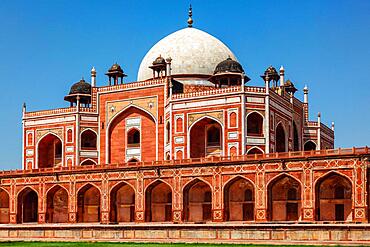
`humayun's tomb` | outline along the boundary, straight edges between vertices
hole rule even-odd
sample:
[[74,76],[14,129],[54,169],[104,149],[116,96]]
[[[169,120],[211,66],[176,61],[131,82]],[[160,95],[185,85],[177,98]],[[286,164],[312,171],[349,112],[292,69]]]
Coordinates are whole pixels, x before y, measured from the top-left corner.
[[303,100],[294,97],[297,89],[292,81],[286,79],[284,68],[267,67],[256,80],[263,80],[265,87],[251,85],[247,68],[243,68],[231,50],[219,40],[205,32],[193,27],[190,10],[188,26],[167,36],[154,45],[144,57],[138,71],[137,82],[126,83],[122,80],[126,76],[120,64],[114,63],[106,73],[107,82],[97,87],[95,67],[91,71],[90,83],[82,79],[73,85],[65,98],[70,107],[30,112],[23,106],[23,170],[0,171],[0,238],[106,239],[125,240],[218,240],[228,241],[267,240],[319,240],[324,241],[349,240],[370,240],[368,180],[370,152],[368,148],[334,148],[334,123],[329,127],[322,122],[319,113],[314,121],[309,119],[309,88],[303,87]]

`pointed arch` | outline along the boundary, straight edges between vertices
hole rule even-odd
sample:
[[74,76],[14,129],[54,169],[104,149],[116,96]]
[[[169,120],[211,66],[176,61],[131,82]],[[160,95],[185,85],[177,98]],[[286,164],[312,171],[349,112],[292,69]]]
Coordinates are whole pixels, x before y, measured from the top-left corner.
[[59,185],[54,185],[47,191],[46,196],[46,217],[45,219],[47,223],[67,223],[68,221],[68,203],[69,199],[68,192],[65,188]]
[[264,152],[261,148],[257,146],[252,146],[254,147],[249,148],[246,153],[247,154],[263,154]]
[[253,112],[249,112],[246,117],[247,119],[247,135],[250,136],[263,136],[263,134],[264,116],[260,113],[256,111],[251,111]]
[[189,222],[204,222],[212,220],[212,188],[209,184],[198,178],[196,178],[189,182],[184,186],[183,193],[183,220]]
[[284,126],[281,122],[279,122],[275,130],[275,151],[278,152],[287,152],[287,133]]
[[297,151],[301,150],[300,143],[299,132],[296,124],[294,120],[293,122],[293,151]]
[[63,164],[63,153],[64,155],[63,146],[63,141],[59,136],[54,133],[50,132],[48,132],[39,139],[36,145],[36,152],[37,168],[49,168],[57,166],[62,166]]
[[[145,109],[141,107],[134,105],[130,105],[121,110],[116,114],[112,118],[107,125],[106,132],[106,139],[105,143],[106,147],[106,163],[117,163],[124,162],[131,157],[127,157],[127,152],[125,151],[125,147],[127,144],[127,138],[126,134],[122,137],[119,133],[126,132],[129,128],[126,128],[126,124],[125,120],[133,116],[139,117],[141,122],[140,123],[141,144],[139,150],[141,156],[140,159],[145,161],[154,160],[158,160],[158,127],[157,120],[153,114]],[[152,144],[154,138],[155,140],[155,150]],[[148,139],[152,139],[152,141],[148,141]]]
[[100,209],[101,193],[99,188],[93,184],[89,183],[87,183],[83,186],[78,189],[77,194],[77,221],[80,222],[100,222]]
[[315,187],[315,196],[316,216],[316,220],[321,221],[346,221],[350,220],[352,212],[353,184],[350,178],[343,174],[334,171],[330,171],[321,177],[317,179],[314,185]]
[[301,205],[302,189],[302,185],[300,181],[294,177],[286,173],[275,176],[267,185],[268,197],[268,216],[269,220],[274,221],[298,221],[300,217]]
[[38,195],[37,191],[32,188],[28,186],[19,191],[17,197],[17,223],[21,223],[36,222],[38,221]]
[[171,185],[161,179],[157,179],[148,185],[145,190],[145,220],[148,222],[167,222],[172,221],[172,202],[173,190]]
[[304,151],[310,151],[315,150],[317,149],[317,145],[314,141],[310,140],[309,140],[305,142],[304,147]]
[[84,160],[80,163],[80,166],[97,165],[97,162],[95,160],[88,158]]
[[[188,135],[188,151],[188,155],[192,158],[200,158],[200,157],[224,155],[224,127],[222,122],[216,118],[209,116],[203,116],[192,123],[189,128]],[[217,131],[211,131],[215,129]]]
[[124,181],[114,185],[110,191],[110,222],[133,222],[135,219],[135,191],[134,187],[130,184]]
[[254,220],[255,200],[255,187],[254,183],[250,180],[242,176],[238,175],[228,181],[225,185],[223,190],[224,198],[224,203],[225,221],[250,221]]
[[0,188],[0,224],[8,224],[9,222],[9,204],[9,195],[8,191],[2,188]]
[[88,150],[96,150],[97,148],[97,144],[98,136],[95,130],[91,129],[92,128],[87,128],[80,133],[80,141],[81,149]]

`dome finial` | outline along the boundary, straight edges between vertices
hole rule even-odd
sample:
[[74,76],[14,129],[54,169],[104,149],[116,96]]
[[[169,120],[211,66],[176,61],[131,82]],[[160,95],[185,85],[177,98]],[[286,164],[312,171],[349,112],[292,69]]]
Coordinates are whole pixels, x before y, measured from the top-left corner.
[[188,10],[188,15],[189,17],[187,23],[188,21],[188,27],[192,27],[193,22],[192,15],[192,7],[190,3],[189,12]]

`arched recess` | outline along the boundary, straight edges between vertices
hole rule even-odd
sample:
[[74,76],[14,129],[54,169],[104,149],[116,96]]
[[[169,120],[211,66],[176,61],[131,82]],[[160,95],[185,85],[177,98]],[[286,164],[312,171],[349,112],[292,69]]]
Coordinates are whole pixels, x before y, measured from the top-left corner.
[[287,151],[286,144],[286,133],[284,129],[284,128],[281,123],[279,123],[276,128],[275,135],[275,151],[278,152],[285,152]]
[[294,178],[285,174],[276,177],[273,181],[271,181],[268,186],[268,215],[270,221],[298,221],[300,216],[301,206],[301,186],[299,182]]
[[244,178],[238,176],[233,179],[226,184],[224,188],[224,203],[225,221],[250,221],[254,220],[254,208],[255,202],[254,189],[254,185],[248,180]]
[[131,186],[124,182],[117,184],[111,191],[110,194],[110,222],[134,222],[135,218],[135,191]]
[[88,184],[84,186],[78,191],[77,198],[77,221],[80,222],[100,222],[100,191],[94,186],[90,184]]
[[212,220],[212,191],[210,186],[206,183],[199,179],[195,179],[189,183],[184,187],[183,194],[183,207],[184,221],[189,222],[204,222]]
[[97,164],[94,160],[90,159],[86,159],[82,161],[80,165],[83,166],[90,166],[97,165]]
[[209,117],[204,117],[195,122],[190,128],[189,133],[190,144],[189,142],[190,152],[190,158],[196,158],[217,155],[223,155],[223,131],[221,123],[217,120]]
[[316,216],[316,220],[321,221],[346,221],[351,218],[352,208],[352,184],[350,180],[344,176],[336,173],[332,172],[321,178],[316,182],[315,191]]
[[0,188],[0,224],[5,224],[9,223],[9,196],[7,192],[3,189]]
[[299,132],[295,122],[293,120],[293,151],[299,151],[300,149],[300,147],[299,142],[300,144]]
[[127,135],[127,147],[130,148],[139,148],[140,146],[141,141],[140,130],[136,128],[132,128],[128,130]]
[[81,149],[86,150],[96,150],[97,148],[97,133],[90,129],[85,129],[81,134]]
[[34,190],[29,187],[25,187],[18,195],[17,200],[17,223],[24,223],[37,222],[38,220],[38,195]]
[[262,154],[264,153],[262,149],[258,147],[254,147],[250,148],[247,152],[247,154]]
[[309,151],[316,150],[316,144],[312,141],[311,140],[307,141],[304,145],[304,151]]
[[141,146],[140,144],[141,160],[144,161],[148,161],[157,160],[157,146],[154,144],[157,143],[157,131],[156,122],[154,116],[150,113],[145,110],[140,108],[136,106],[130,106],[123,110],[114,117],[108,125],[107,130],[106,148],[107,156],[106,163],[120,163],[126,161],[127,135],[127,131],[129,131],[129,126],[126,125],[126,120],[129,118],[140,118],[140,128]]
[[167,222],[172,221],[172,191],[171,187],[167,184],[158,180],[148,186],[145,193],[145,220],[148,222]]
[[46,222],[49,223],[67,223],[68,221],[68,192],[62,187],[58,185],[50,189],[47,193],[47,199],[46,218]]
[[45,135],[38,143],[37,149],[38,155],[37,154],[38,159],[38,168],[46,168],[60,166],[62,165],[62,163],[63,145],[61,139],[55,135],[51,133]]
[[260,114],[256,112],[252,112],[247,115],[247,135],[250,136],[263,136],[263,116]]

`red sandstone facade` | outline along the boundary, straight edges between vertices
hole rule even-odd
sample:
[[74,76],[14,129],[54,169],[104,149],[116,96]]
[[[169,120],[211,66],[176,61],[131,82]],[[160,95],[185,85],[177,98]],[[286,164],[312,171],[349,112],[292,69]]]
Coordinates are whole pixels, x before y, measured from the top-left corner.
[[[308,121],[308,88],[304,89],[304,102],[294,96],[296,89],[292,82],[284,80],[285,71],[282,67],[278,73],[272,66],[263,73],[264,87],[245,85],[249,79],[239,63],[229,58],[217,65],[212,75],[173,73],[171,65],[176,60],[164,59],[160,56],[152,63],[153,77],[146,80],[130,83],[121,83],[125,75],[119,64],[114,64],[107,73],[109,80],[109,86],[96,87],[96,71],[92,70],[91,85],[83,80],[73,85],[65,99],[71,103],[71,107],[34,112],[23,111],[23,170],[0,172],[0,223],[20,224],[27,222],[50,223],[88,223],[161,222],[192,223],[237,221],[242,222],[315,222],[319,221],[368,222],[368,159],[370,155],[368,148],[334,149],[334,127],[328,128],[321,122],[319,114],[317,121]],[[188,83],[196,79],[206,83]]]

